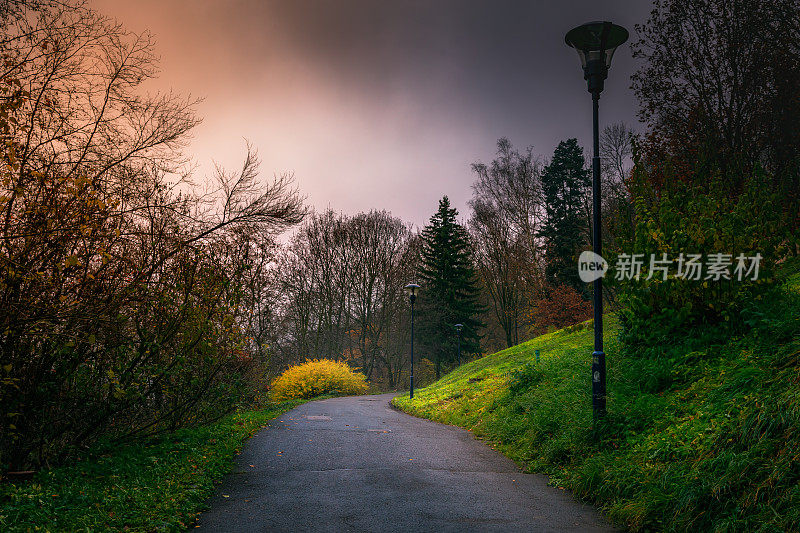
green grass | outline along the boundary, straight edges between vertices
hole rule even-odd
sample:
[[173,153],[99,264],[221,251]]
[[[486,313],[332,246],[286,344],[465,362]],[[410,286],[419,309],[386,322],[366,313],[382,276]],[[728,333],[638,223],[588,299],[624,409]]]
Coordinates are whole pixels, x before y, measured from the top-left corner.
[[[753,329],[738,337],[725,337],[710,328],[677,339],[660,356],[625,353],[617,341],[618,325],[614,319],[606,319],[605,340],[608,364],[609,411],[606,420],[593,429],[590,390],[590,358],[593,340],[591,322],[554,332],[463,366],[409,399],[407,394],[394,399],[393,404],[412,414],[464,427],[530,471],[549,473],[552,484],[566,488],[599,506],[614,522],[634,530],[683,531],[800,531],[800,274],[795,274],[772,296],[756,303],[749,316]],[[542,358],[536,363],[534,353],[538,348]]]
[[193,523],[213,492],[215,484],[233,465],[232,458],[246,439],[273,418],[302,402],[296,400],[255,410],[238,412],[212,425],[180,430],[149,441],[130,444],[119,447],[101,446],[76,463],[40,472],[30,481],[0,483],[0,531],[183,531]]

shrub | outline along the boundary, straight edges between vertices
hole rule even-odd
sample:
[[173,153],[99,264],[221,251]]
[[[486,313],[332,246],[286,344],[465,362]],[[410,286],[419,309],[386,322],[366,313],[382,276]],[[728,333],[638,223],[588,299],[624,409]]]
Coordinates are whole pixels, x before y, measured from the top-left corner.
[[546,332],[548,327],[553,326],[558,329],[570,326],[592,318],[592,303],[583,299],[579,292],[570,286],[564,284],[546,288],[546,296],[537,301],[535,318],[538,334]]
[[346,363],[326,359],[316,360],[316,359],[289,368],[273,381],[271,391],[272,400],[283,401],[296,398],[307,399],[325,394],[348,395],[364,394],[367,390],[366,379],[364,375],[351,369]]
[[[705,183],[697,183],[700,177],[692,176],[693,183],[683,183],[681,176],[675,176],[659,188],[653,186],[647,169],[640,165],[636,167],[629,182],[636,218],[632,234],[619,238],[620,252],[642,254],[646,261],[653,253],[657,258],[665,254],[674,261],[680,253],[702,254],[704,262],[711,254],[730,254],[733,260],[740,253],[750,257],[762,254],[758,281],[736,279],[731,265],[731,278],[713,281],[680,279],[675,277],[674,262],[668,279],[662,281],[658,274],[648,281],[648,264],[643,264],[641,280],[624,281],[608,278],[617,293],[621,309],[622,338],[627,347],[641,348],[663,345],[676,335],[685,336],[689,330],[715,324],[730,332],[741,330],[746,308],[772,285],[775,265],[787,255],[786,233],[775,193],[763,185],[770,180],[761,170],[737,179],[743,183],[742,190],[732,193],[726,189],[726,180],[732,180],[732,176],[707,171]],[[616,258],[613,250],[606,258],[614,265]]]

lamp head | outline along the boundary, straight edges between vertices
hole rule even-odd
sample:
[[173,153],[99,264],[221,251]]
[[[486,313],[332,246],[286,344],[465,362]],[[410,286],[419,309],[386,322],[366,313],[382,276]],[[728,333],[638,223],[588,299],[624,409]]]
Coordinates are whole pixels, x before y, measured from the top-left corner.
[[416,299],[416,291],[420,288],[418,284],[413,283],[409,283],[404,287],[409,297],[412,302]]
[[461,324],[455,324],[454,327],[459,334],[464,326]]
[[575,48],[578,53],[584,72],[584,77],[588,81],[590,92],[599,94],[603,89],[603,82],[606,78],[615,49],[626,42],[629,36],[628,31],[624,28],[607,21],[598,21],[586,23],[571,30],[565,35],[565,41],[568,46]]

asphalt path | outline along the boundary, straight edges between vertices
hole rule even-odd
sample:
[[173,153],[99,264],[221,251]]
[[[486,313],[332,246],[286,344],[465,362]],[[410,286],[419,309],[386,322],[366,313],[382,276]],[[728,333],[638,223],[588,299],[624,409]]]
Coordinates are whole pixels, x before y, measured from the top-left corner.
[[285,413],[249,440],[236,461],[234,472],[226,477],[210,504],[210,510],[199,517],[199,531],[217,532],[326,531],[334,532],[551,531],[614,531],[591,506],[579,503],[567,492],[547,485],[546,477],[524,473],[512,462],[461,429],[409,416],[389,406],[393,394],[329,399],[307,403]]

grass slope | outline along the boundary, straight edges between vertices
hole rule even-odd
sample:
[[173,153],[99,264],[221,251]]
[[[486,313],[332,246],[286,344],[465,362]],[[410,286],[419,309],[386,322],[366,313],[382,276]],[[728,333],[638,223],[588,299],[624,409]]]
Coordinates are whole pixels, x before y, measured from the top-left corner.
[[[579,496],[593,501],[615,522],[635,530],[684,531],[800,531],[800,274],[796,274],[772,297],[758,303],[750,316],[754,328],[739,338],[725,338],[710,330],[670,341],[673,349],[655,360],[620,354],[617,321],[609,319],[604,333],[608,358],[609,415],[603,424],[592,429],[590,386],[591,321],[555,332],[464,365],[409,399],[407,394],[394,399],[394,405],[414,415],[464,427],[529,470],[550,474],[552,484],[570,489]],[[534,353],[537,348],[541,355],[537,364]]]
[[194,522],[198,512],[204,509],[217,481],[232,467],[232,458],[246,439],[273,418],[302,402],[297,400],[252,411],[242,411],[211,425],[177,431],[147,442],[96,449],[82,461],[38,473],[31,481],[0,483],[0,531],[183,531]]

